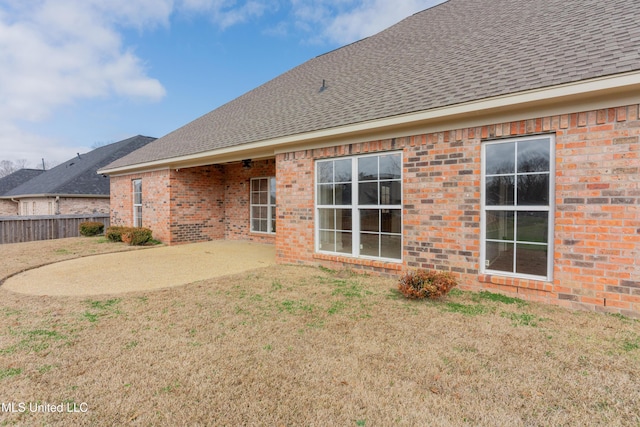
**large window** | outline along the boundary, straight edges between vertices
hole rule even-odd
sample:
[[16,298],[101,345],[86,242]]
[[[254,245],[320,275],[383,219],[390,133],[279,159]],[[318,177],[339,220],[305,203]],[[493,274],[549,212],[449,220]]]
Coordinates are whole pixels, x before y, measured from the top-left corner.
[[352,256],[400,260],[402,255],[402,156],[399,152],[380,155],[372,155],[317,161],[316,167],[316,251],[351,255]]
[[482,251],[484,272],[519,276],[533,276],[551,281],[553,252],[553,202],[554,142],[552,136],[539,136],[529,138],[513,139],[496,142],[488,142],[483,145],[483,200],[482,223],[483,244]]
[[251,232],[275,233],[276,229],[276,184],[275,177],[270,177],[266,178],[255,178],[251,180],[251,220]]
[[133,195],[133,227],[142,227],[142,179],[136,179],[132,181]]

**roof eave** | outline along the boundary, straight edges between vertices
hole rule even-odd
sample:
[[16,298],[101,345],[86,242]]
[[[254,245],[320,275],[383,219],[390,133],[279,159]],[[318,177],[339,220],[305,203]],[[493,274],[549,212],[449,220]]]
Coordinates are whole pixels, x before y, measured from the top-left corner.
[[443,107],[299,134],[286,136],[183,156],[100,170],[99,174],[122,175],[137,172],[165,169],[174,169],[237,161],[248,158],[255,159],[272,157],[276,154],[303,147],[310,148],[346,143],[360,142],[372,139],[408,136],[424,132],[434,132],[476,126],[490,123],[494,119],[504,122],[536,117],[606,108],[637,103],[640,90],[640,70],[570,83],[477,100]]
[[0,196],[0,199],[7,199],[44,198],[54,198],[58,197],[63,198],[108,198],[111,196],[108,194],[64,194],[49,193],[45,194],[30,194],[10,195]]

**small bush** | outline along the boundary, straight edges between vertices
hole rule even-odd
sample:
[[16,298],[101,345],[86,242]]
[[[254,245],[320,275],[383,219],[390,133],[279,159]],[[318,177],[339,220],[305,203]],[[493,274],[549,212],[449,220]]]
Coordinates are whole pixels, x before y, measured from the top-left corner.
[[122,233],[122,241],[127,243],[130,245],[144,245],[152,239],[152,230],[145,228],[137,228],[129,228]]
[[112,226],[108,227],[105,233],[105,237],[110,241],[115,242],[122,242],[122,233],[129,227],[115,226]]
[[122,242],[127,243],[130,245],[143,245],[152,242],[152,231],[146,228],[136,227],[110,226],[105,233],[107,239],[113,242]]
[[103,233],[104,229],[104,224],[100,222],[93,222],[89,221],[80,223],[79,227],[79,231],[82,236],[95,236]]
[[455,279],[449,272],[441,272],[422,270],[406,273],[399,280],[398,288],[405,297],[413,299],[421,299],[423,298],[436,299],[449,293],[450,290],[458,284]]

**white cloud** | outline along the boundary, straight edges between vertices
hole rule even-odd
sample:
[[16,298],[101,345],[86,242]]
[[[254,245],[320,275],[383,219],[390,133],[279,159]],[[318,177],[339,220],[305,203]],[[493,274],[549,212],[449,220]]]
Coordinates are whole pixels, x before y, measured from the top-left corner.
[[216,20],[222,29],[226,28],[239,23],[243,23],[252,18],[261,16],[267,8],[266,4],[254,1],[250,1],[241,6],[241,7],[229,10],[217,10],[215,16]]
[[0,6],[0,100],[0,147],[11,147],[11,158],[32,158],[28,152],[59,162],[68,158],[69,149],[54,148],[59,141],[20,130],[18,122],[38,122],[48,119],[58,108],[93,98],[119,97],[157,101],[164,97],[166,91],[159,81],[148,75],[144,62],[125,46],[119,28],[128,27],[141,30],[146,27],[167,24],[173,6],[171,0],[37,0],[25,2],[21,0],[8,0]]
[[208,14],[215,25],[223,30],[234,25],[246,22],[254,18],[261,17],[266,11],[278,9],[278,2],[263,0],[251,0],[243,2],[232,0],[181,0],[178,8],[182,11]]
[[[82,99],[115,95],[148,99],[154,101],[162,98],[166,92],[159,81],[148,76],[142,61],[122,46],[122,38],[109,23],[103,7],[96,7],[90,2],[79,0],[46,0],[34,3],[31,9],[20,11],[15,16],[0,15],[0,75],[0,98],[9,100],[0,106],[0,117],[4,120],[18,119],[35,121],[44,119],[57,107]],[[122,10],[112,16],[124,16]],[[130,18],[135,15],[132,8]]]
[[425,8],[425,4],[434,2],[426,2],[423,0],[409,0],[394,2],[383,0],[366,0],[356,8],[349,12],[336,16],[328,27],[324,32],[325,36],[331,40],[338,43],[347,43],[361,39],[372,35],[392,25],[406,17]]
[[292,13],[296,20],[296,28],[311,34],[310,40],[314,42],[329,42],[339,45],[347,44],[375,34],[411,15],[422,10],[443,2],[445,0],[401,0],[397,1],[381,0],[320,0],[316,1],[304,0],[291,0]]
[[47,167],[51,167],[61,163],[71,158],[77,153],[84,153],[90,151],[90,148],[86,146],[69,146],[64,144],[60,140],[35,134],[30,132],[26,132],[9,123],[0,121],[0,144],[4,147],[6,143],[12,143],[11,157],[0,155],[0,161],[5,160],[16,161],[22,159],[26,160],[26,168],[42,168],[42,158],[46,161]]

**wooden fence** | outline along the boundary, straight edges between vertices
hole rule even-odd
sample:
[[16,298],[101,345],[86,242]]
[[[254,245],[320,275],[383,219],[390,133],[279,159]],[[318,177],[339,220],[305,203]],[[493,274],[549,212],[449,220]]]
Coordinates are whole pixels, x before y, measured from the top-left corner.
[[109,225],[109,214],[86,214],[84,215],[57,215],[35,216],[20,216],[0,217],[0,244],[25,242],[43,240],[80,236],[79,231],[79,227],[80,223],[90,221],[100,222],[104,224],[106,229]]

